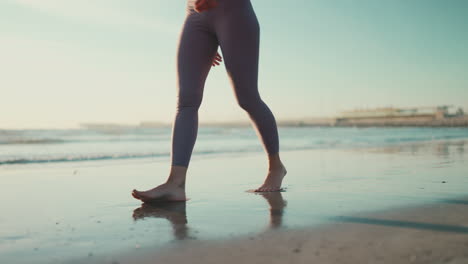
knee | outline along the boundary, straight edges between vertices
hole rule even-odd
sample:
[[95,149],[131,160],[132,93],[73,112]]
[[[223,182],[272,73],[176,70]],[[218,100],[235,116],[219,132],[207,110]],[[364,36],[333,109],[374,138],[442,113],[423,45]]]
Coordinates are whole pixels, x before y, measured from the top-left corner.
[[260,97],[256,96],[254,97],[248,97],[238,98],[238,105],[244,110],[248,112],[250,112],[252,111],[256,108],[260,107],[263,102]]
[[197,109],[199,108],[201,104],[202,98],[201,96],[193,95],[180,95],[178,98],[177,103],[177,107],[178,109],[185,108],[193,108]]

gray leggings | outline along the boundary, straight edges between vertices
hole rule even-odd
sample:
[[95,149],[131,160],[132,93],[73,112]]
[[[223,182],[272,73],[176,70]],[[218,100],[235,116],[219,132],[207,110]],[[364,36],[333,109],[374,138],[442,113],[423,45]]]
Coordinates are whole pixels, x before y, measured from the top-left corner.
[[198,125],[198,110],[202,100],[205,81],[210,69],[219,45],[222,51],[225,65],[233,87],[239,106],[248,113],[256,128],[257,132],[261,138],[265,149],[270,156],[279,152],[279,146],[278,133],[275,118],[270,110],[260,97],[257,84],[258,76],[259,44],[259,25],[250,0],[218,0],[218,7],[198,14],[193,9],[193,0],[189,0],[187,15],[180,38],[177,57],[178,81],[178,97],[177,110],[172,133],[172,165],[188,167],[197,135]]

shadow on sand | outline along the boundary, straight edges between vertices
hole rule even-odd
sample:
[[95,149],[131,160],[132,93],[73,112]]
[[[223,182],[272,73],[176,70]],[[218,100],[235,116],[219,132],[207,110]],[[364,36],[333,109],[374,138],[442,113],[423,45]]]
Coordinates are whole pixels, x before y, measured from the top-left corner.
[[445,200],[441,200],[440,203],[459,204],[464,205],[468,205],[468,200],[454,199],[443,199]]
[[344,216],[339,216],[330,219],[333,221],[340,222],[355,223],[376,225],[393,227],[406,228],[425,230],[456,233],[468,234],[468,227],[463,226],[451,225],[438,224],[419,222],[408,221],[394,220],[381,219],[371,218],[358,217]]

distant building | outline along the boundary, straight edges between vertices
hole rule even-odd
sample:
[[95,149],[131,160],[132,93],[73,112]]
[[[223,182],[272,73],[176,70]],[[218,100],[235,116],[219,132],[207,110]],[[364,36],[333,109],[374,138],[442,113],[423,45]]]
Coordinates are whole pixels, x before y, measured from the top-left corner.
[[342,114],[335,119],[335,126],[381,126],[428,125],[443,123],[448,119],[458,116],[463,116],[463,110],[459,109],[456,114],[450,114],[449,110],[452,106],[443,105],[445,106],[428,107],[398,108],[391,107],[370,109],[357,109],[355,110],[342,112]]

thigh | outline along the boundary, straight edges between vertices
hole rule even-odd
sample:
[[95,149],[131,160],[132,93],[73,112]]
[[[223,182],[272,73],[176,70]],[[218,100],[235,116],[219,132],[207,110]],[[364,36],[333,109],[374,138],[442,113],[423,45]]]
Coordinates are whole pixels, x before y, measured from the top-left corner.
[[217,24],[216,30],[223,55],[226,69],[231,79],[237,96],[255,96],[258,92],[257,87],[258,73],[260,28],[255,14],[251,6],[228,13],[230,14],[223,18],[223,20]]
[[188,17],[186,20],[180,37],[177,56],[178,84],[178,96],[179,104],[190,106],[200,104],[202,99],[204,85],[218,47],[218,42],[216,36],[208,31],[204,30],[202,26],[198,20]]

